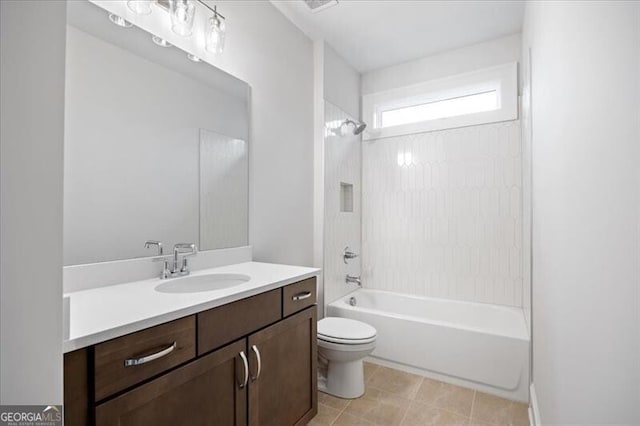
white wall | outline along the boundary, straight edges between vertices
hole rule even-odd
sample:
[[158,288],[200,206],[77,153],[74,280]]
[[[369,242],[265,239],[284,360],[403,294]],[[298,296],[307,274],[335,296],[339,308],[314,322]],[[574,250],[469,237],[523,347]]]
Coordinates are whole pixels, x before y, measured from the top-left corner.
[[468,72],[501,64],[516,62],[520,60],[521,42],[521,34],[517,34],[500,38],[431,56],[362,74],[362,94],[364,95],[420,83],[457,74]]
[[639,269],[640,165],[640,2],[532,2],[527,5],[523,50],[532,47],[533,186],[533,378],[542,424],[640,424],[640,332],[639,303],[640,273]]
[[252,88],[252,106],[250,178],[250,243],[253,247],[255,260],[307,265],[313,264],[313,53],[312,42],[269,2],[257,1],[230,2],[215,3],[228,20],[228,36],[224,54],[218,65],[224,70],[249,83]]
[[522,273],[522,306],[529,334],[531,338],[531,316],[532,312],[531,297],[531,240],[532,206],[531,202],[532,184],[532,166],[531,162],[532,152],[532,127],[531,94],[531,76],[530,49],[524,45],[520,67],[521,96],[520,107],[520,114],[522,146],[522,186],[523,192],[522,215]]
[[[335,253],[333,246],[344,246],[358,243],[355,249],[359,251],[360,243],[360,213],[351,216],[350,226],[338,225],[340,216],[331,212],[335,207],[331,198],[335,192],[336,179],[345,174],[359,187],[360,181],[360,164],[359,137],[343,138],[348,143],[343,146],[338,136],[327,134],[326,122],[339,120],[360,118],[360,74],[354,69],[329,46],[322,39],[314,40],[314,98],[313,102],[314,120],[314,266],[325,269],[320,279],[319,294],[318,298],[321,305],[319,315],[323,315],[324,304],[340,296],[342,292],[350,289],[344,282],[345,271],[334,261],[339,253]],[[356,268],[350,267],[349,274],[360,275],[359,261]],[[349,229],[348,235],[340,235],[338,229]]]
[[359,119],[361,114],[360,107],[361,98],[360,93],[360,87],[361,83],[360,74],[347,62],[334,51],[330,46],[324,43],[324,59],[323,63],[324,81],[324,99],[329,102],[338,107],[354,118]]
[[[337,134],[325,128],[324,213],[324,253],[323,270],[325,303],[329,303],[357,289],[357,284],[347,284],[345,280],[347,274],[360,277],[362,257],[350,260],[345,264],[343,258],[343,250],[347,245],[354,253],[361,254],[361,229],[362,219],[361,196],[361,172],[362,144],[361,137],[350,133],[352,128],[345,127],[346,132]],[[325,102],[325,121],[329,126],[336,122],[356,118],[329,102]],[[341,183],[353,185],[353,208],[351,212],[341,211]]]
[[0,79],[1,104],[0,127],[1,188],[0,209],[1,222],[0,293],[0,348],[1,404],[62,404],[62,225],[64,72],[66,17],[66,2],[51,2],[1,1],[0,6]]
[[[314,61],[313,78],[313,171],[314,175],[313,186],[313,266],[323,269],[324,253],[324,228],[325,206],[324,202],[325,174],[324,170],[325,164],[325,129],[324,72],[324,54],[325,44],[323,40],[313,40],[313,57]],[[318,317],[322,318],[324,314],[325,299],[324,290],[324,272],[318,278]]]

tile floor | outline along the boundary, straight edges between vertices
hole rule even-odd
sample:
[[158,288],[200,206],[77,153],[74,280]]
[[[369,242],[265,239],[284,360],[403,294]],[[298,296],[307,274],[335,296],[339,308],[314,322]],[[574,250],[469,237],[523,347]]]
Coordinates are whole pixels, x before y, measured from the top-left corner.
[[309,424],[313,426],[346,425],[405,425],[409,426],[428,425],[498,425],[529,426],[527,405],[468,389],[444,383],[397,370],[365,362],[365,395],[358,399],[347,400],[334,397],[318,392],[318,414]]

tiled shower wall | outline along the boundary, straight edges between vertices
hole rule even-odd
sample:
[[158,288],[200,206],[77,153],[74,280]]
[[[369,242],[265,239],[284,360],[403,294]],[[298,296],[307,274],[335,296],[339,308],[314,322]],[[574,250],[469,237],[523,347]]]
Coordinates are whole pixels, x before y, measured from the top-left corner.
[[[360,257],[350,260],[348,264],[344,263],[342,255],[344,248],[348,246],[359,255],[361,251],[361,161],[362,145],[360,136],[355,136],[351,133],[352,127],[345,128],[346,132],[342,135],[338,130],[332,131],[341,122],[352,117],[333,104],[325,101],[325,208],[324,231],[324,297],[325,303],[329,303],[356,289],[357,285],[345,283],[346,274],[360,276]],[[351,212],[341,212],[341,184],[353,185],[352,191],[353,203]]]
[[363,143],[363,191],[362,195],[363,279],[364,287],[418,295],[517,306],[522,306],[522,159],[520,121],[506,122],[368,141]]

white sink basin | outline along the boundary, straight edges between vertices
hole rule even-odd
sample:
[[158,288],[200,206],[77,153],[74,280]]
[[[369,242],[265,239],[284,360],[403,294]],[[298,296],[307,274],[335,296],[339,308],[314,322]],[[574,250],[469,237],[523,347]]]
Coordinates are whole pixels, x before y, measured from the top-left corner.
[[171,279],[156,286],[154,290],[164,293],[193,293],[220,290],[240,285],[250,280],[249,276],[241,274],[207,274],[209,275],[188,276],[179,278]]

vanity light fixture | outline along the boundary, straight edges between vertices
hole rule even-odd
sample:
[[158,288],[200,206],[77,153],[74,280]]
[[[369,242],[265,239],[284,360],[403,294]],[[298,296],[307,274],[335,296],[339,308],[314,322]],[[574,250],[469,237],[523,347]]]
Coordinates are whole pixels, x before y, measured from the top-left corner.
[[174,32],[180,36],[187,37],[191,35],[195,16],[195,3],[191,0],[170,0],[170,13],[173,33]]
[[127,21],[123,18],[119,16],[112,13],[110,13],[109,16],[109,20],[116,25],[123,28],[128,28],[132,27],[132,23],[131,23]]
[[187,58],[193,62],[197,62],[195,63],[201,62],[201,59],[193,54],[187,53]]
[[217,54],[221,54],[224,48],[226,28],[225,19],[222,15],[217,12],[217,7],[211,8],[203,2],[200,2],[215,14],[208,20],[205,37],[206,44],[205,47],[207,51]]
[[153,35],[152,37],[152,41],[157,45],[161,47],[171,47],[172,45],[164,39],[160,37]]
[[150,14],[152,10],[151,8],[152,0],[127,0],[127,7],[133,12],[138,15],[146,15]]
[[[196,3],[199,3],[214,14],[206,22],[204,38],[205,38],[205,49],[209,52],[216,54],[221,54],[224,49],[226,34],[226,18],[217,11],[217,6],[210,7],[204,0],[127,0],[127,8],[137,15],[148,15],[153,11],[151,6],[154,2],[161,10],[167,11],[170,15],[172,31],[181,36],[187,37],[192,36],[196,11]],[[115,24],[121,27],[128,28],[132,26],[132,23],[117,15],[113,14],[109,14],[109,19]],[[162,47],[171,47],[172,45],[165,39],[154,35],[152,39],[155,44]],[[201,62],[200,58],[192,54],[187,54],[188,59],[194,62]]]

